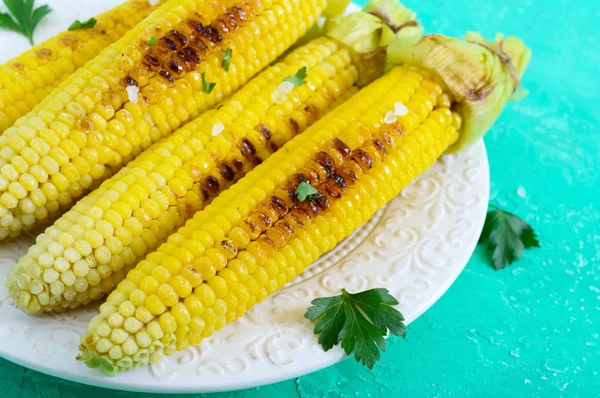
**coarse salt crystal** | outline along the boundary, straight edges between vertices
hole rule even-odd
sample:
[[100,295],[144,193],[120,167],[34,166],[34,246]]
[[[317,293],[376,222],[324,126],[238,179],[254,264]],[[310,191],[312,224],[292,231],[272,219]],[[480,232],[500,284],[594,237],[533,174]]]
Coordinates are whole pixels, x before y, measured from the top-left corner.
[[408,115],[408,108],[403,104],[399,102],[396,102],[394,105],[395,114],[398,116],[405,116],[407,113]]
[[527,194],[526,190],[523,186],[519,186],[517,190],[517,195],[522,198],[525,198]]
[[126,89],[128,96],[130,102],[134,103],[134,104],[138,102],[138,100],[139,88],[136,86],[128,86]]
[[392,124],[396,122],[397,121],[397,117],[394,111],[388,111],[384,119],[384,122],[387,124]]
[[287,99],[287,95],[293,90],[295,86],[293,83],[289,82],[282,82],[272,94],[272,99],[275,103],[279,103],[284,101]]
[[216,137],[217,136],[221,134],[224,130],[225,128],[223,124],[224,123],[219,122],[215,124],[212,129],[212,136]]
[[154,6],[158,4],[160,0],[148,0],[149,4],[152,6]]

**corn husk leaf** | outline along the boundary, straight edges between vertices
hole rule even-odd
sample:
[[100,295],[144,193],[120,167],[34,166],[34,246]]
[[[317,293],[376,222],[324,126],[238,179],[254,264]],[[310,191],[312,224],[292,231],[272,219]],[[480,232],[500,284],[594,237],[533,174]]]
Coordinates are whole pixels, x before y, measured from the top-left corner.
[[417,17],[416,13],[405,7],[397,0],[372,0],[364,7],[363,11],[369,13],[378,17],[393,31],[397,38],[401,38],[417,36],[421,36],[423,31],[422,27],[417,21]]
[[395,0],[371,0],[363,11],[346,15],[341,15],[327,20],[324,28],[325,34],[349,47],[356,53],[369,53],[385,47],[392,43],[399,37],[411,37],[415,35],[421,35],[422,31],[420,26],[416,20],[416,14],[403,6]]
[[479,34],[469,33],[466,40],[448,38],[441,35],[427,35],[420,38],[410,38],[398,40],[388,47],[388,65],[409,64],[418,65],[433,72],[446,87],[453,96],[458,105],[458,109],[464,120],[459,140],[447,151],[450,153],[459,151],[484,136],[496,120],[507,102],[512,99],[520,85],[520,79],[531,57],[531,53],[521,40],[513,37],[504,38],[500,35],[495,42],[485,41]]

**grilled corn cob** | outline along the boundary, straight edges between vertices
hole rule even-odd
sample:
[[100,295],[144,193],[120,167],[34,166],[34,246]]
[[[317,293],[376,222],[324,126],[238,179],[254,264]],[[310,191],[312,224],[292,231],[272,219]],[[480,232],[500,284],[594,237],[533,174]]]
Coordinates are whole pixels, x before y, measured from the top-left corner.
[[[44,311],[58,311],[88,303],[111,292],[138,260],[142,258],[220,193],[310,125],[357,91],[359,85],[367,84],[382,74],[385,59],[383,50],[365,55],[356,53],[337,40],[323,37],[295,50],[282,61],[255,78],[218,109],[205,114],[147,150],[91,194],[80,201],[43,234],[38,237],[38,242],[16,265],[8,281],[10,293],[16,305],[29,313]],[[285,80],[300,70],[306,72],[305,81],[296,85]],[[408,11],[403,18],[415,18]]]
[[[29,228],[52,212],[69,204],[94,182],[106,177],[107,167],[118,169],[159,139],[213,106],[242,85],[284,51],[314,23],[324,8],[325,0],[224,0],[217,2],[202,0],[170,0],[101,54],[72,75],[30,113],[22,117],[0,137],[0,237],[15,236],[24,228]],[[223,66],[223,58],[228,49],[232,55],[228,69]],[[154,46],[148,44],[152,36],[160,37]]]
[[[222,194],[137,266],[108,298],[82,338],[80,360],[109,374],[145,365],[173,352],[198,343],[238,317],[299,274],[312,262],[350,234],[419,174],[423,172],[461,136],[475,125],[479,136],[486,132],[475,119],[480,117],[496,119],[497,114],[462,114],[452,109],[467,109],[469,98],[460,101],[456,99],[474,90],[489,89],[490,106],[504,105],[517,85],[506,81],[511,69],[519,76],[527,63],[510,63],[521,58],[524,47],[507,45],[508,40],[497,44],[472,43],[453,47],[438,36],[425,36],[426,52],[413,43],[398,47],[412,60],[411,65],[399,66],[340,106],[286,145],[290,152],[279,151]],[[301,202],[295,192],[304,181],[317,189],[319,193]],[[500,67],[488,74],[489,59]],[[466,47],[472,51],[471,57],[462,52]]]
[[63,32],[17,57],[10,60],[0,67],[0,133],[10,127],[18,118],[27,113],[46,96],[65,78],[98,54],[106,47],[120,38],[128,31],[149,15],[158,5],[151,5],[148,0],[130,0],[96,17],[97,22],[94,28]]

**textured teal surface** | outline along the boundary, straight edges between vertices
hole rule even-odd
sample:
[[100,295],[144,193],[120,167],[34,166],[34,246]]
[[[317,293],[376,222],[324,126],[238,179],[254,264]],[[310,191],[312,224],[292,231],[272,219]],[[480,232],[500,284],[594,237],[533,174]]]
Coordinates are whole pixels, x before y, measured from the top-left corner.
[[[410,0],[406,4],[417,10],[428,31],[460,36],[468,30],[476,30],[492,37],[497,30],[523,37],[533,51],[534,57],[523,83],[532,93],[527,99],[509,107],[486,139],[491,165],[493,202],[523,215],[539,231],[543,248],[527,253],[525,260],[500,273],[487,266],[485,252],[478,250],[460,277],[443,298],[409,327],[407,340],[393,339],[381,362],[370,372],[349,360],[311,375],[266,387],[210,397],[400,397],[491,396],[600,397],[600,115],[598,111],[600,100],[600,8],[594,0],[454,0],[421,2]],[[115,392],[66,382],[28,370],[0,359],[0,397],[39,398],[152,396]]]

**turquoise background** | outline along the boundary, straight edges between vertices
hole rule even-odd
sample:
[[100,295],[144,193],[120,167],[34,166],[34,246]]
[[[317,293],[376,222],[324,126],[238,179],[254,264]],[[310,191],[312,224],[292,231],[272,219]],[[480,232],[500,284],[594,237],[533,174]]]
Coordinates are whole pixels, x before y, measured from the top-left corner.
[[[211,398],[234,397],[440,397],[451,396],[555,397],[600,396],[600,164],[600,94],[600,32],[598,28],[600,9],[595,1],[573,0],[452,0],[423,2],[407,0],[406,4],[417,11],[427,31],[459,36],[470,30],[479,31],[492,38],[497,30],[519,36],[532,48],[534,56],[523,83],[532,93],[522,102],[510,105],[486,139],[490,158],[493,202],[526,218],[539,232],[543,248],[527,252],[524,260],[503,271],[496,272],[489,266],[485,252],[479,248],[455,284],[431,309],[409,326],[407,340],[393,338],[381,361],[371,372],[349,360],[310,375],[269,386],[227,394],[215,394]],[[152,395],[124,393],[79,385],[40,374],[0,359],[0,396],[28,398],[101,397],[148,397]]]

